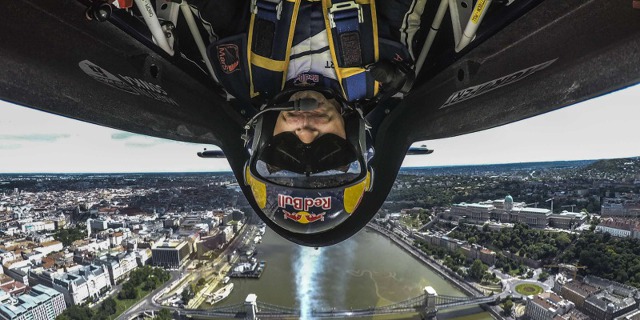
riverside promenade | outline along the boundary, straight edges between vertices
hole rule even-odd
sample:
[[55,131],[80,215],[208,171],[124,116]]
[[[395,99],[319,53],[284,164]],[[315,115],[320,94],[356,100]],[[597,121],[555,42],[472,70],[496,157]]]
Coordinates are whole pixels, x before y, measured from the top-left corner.
[[[368,229],[375,231],[391,240],[408,253],[440,274],[445,279],[453,284],[467,295],[475,297],[480,297],[484,296],[483,292],[468,283],[457,274],[453,274],[442,266],[432,258],[420,250],[415,247],[405,239],[404,239],[393,232],[382,227],[374,223],[371,222],[366,225]],[[482,308],[491,313],[492,316],[497,319],[502,320],[506,319],[501,315],[498,307],[486,306],[482,306]]]

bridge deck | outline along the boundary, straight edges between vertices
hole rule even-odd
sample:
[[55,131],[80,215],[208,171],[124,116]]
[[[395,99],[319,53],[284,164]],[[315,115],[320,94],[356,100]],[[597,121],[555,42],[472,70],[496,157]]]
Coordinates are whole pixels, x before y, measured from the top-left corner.
[[[357,316],[368,316],[392,314],[414,313],[423,311],[434,312],[444,309],[468,305],[489,303],[495,301],[496,297],[491,296],[473,297],[443,296],[435,296],[435,306],[434,310],[426,310],[427,296],[428,295],[425,294],[386,306],[345,310],[327,309],[313,310],[310,315],[314,318],[341,318]],[[195,315],[214,318],[225,318],[241,316],[246,313],[246,306],[243,304],[236,304],[205,310],[180,310],[181,314]],[[257,311],[256,315],[260,318],[277,318],[300,317],[300,310],[296,308],[285,307],[258,301],[256,307]]]

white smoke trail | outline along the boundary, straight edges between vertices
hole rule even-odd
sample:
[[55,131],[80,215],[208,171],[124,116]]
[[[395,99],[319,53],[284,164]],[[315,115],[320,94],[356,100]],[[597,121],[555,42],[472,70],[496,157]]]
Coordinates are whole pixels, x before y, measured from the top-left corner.
[[358,242],[353,239],[349,239],[335,246],[327,248],[334,250],[331,255],[333,261],[329,261],[327,267],[331,268],[331,273],[339,280],[334,283],[338,284],[332,288],[332,295],[335,302],[334,307],[341,309],[348,309],[346,298],[349,276],[349,272],[354,270],[355,254]]
[[312,319],[312,310],[322,308],[321,294],[322,290],[321,286],[323,281],[322,279],[324,254],[323,248],[314,249],[314,248],[299,246],[295,256],[293,269],[295,273],[296,289],[296,299],[300,309],[300,320],[308,320]]

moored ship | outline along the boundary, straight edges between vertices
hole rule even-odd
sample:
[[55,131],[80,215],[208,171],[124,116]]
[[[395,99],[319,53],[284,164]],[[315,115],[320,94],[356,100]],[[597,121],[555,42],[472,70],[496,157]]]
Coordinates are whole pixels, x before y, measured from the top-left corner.
[[207,299],[207,303],[211,304],[211,305],[216,303],[228,297],[234,287],[234,283],[230,283],[225,286],[214,293]]

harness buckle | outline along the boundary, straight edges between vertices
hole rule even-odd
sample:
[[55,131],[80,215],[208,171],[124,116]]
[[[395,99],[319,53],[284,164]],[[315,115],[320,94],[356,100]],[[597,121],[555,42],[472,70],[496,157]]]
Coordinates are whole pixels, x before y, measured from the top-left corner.
[[349,1],[345,2],[335,3],[328,9],[328,16],[331,28],[335,28],[336,24],[334,18],[334,14],[345,11],[357,10],[358,23],[363,23],[364,21],[362,10],[360,4],[358,4],[354,1]]
[[280,21],[282,11],[283,1],[284,0],[252,0],[250,9],[251,13],[257,15],[259,10],[259,7],[258,2],[264,3],[263,7],[266,6],[273,5],[275,4],[276,19]]

